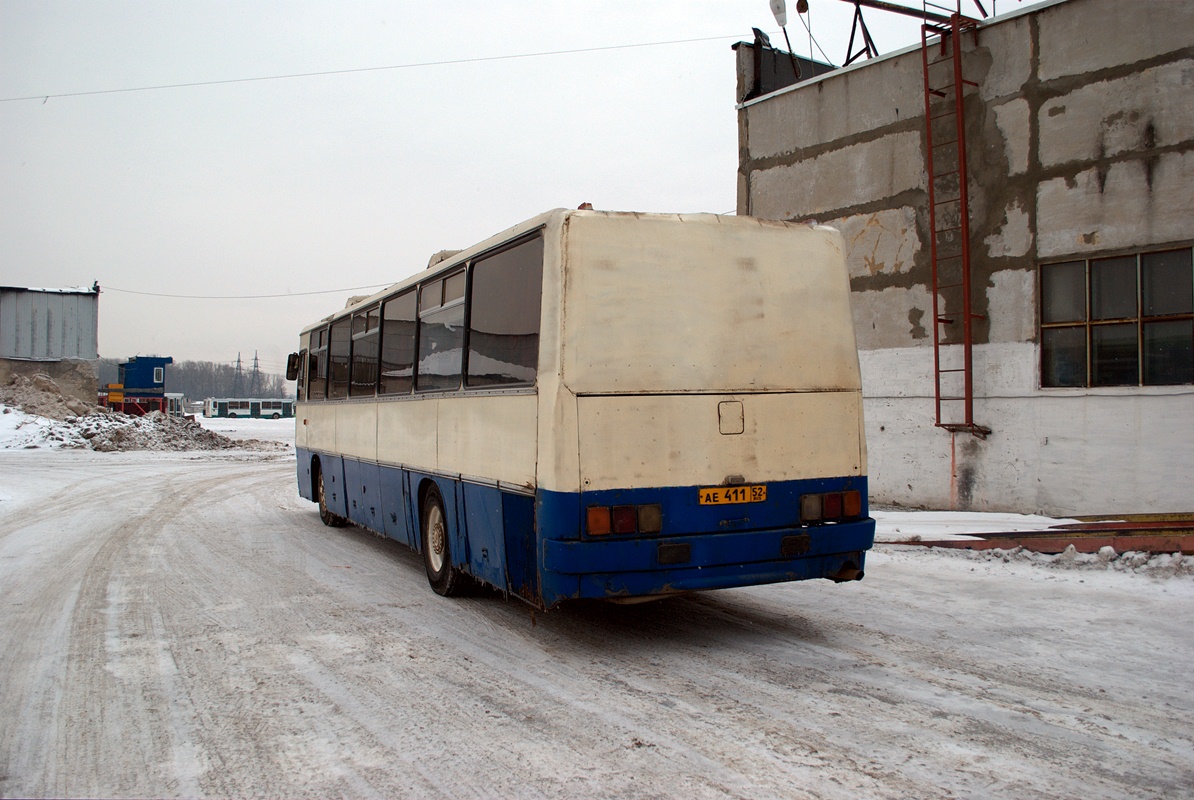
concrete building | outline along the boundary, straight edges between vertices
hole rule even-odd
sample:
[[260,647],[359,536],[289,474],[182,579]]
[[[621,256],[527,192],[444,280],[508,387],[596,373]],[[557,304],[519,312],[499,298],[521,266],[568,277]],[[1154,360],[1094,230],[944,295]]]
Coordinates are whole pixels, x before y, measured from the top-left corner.
[[14,374],[32,378],[35,374],[46,374],[55,381],[63,393],[92,406],[96,403],[98,348],[98,310],[99,284],[89,288],[57,289],[37,289],[18,287],[0,287],[0,384],[7,383]]
[[[1194,507],[1194,145],[1194,3],[1061,0],[998,17],[926,51],[930,60],[957,50],[963,77],[964,152],[952,149],[936,120],[932,150],[926,144],[926,95],[936,112],[951,89],[929,95],[919,45],[746,100],[756,86],[754,46],[737,45],[740,159],[737,212],[766,218],[815,221],[840,227],[845,236],[863,373],[872,497],[876,503],[1079,515],[1187,511]],[[943,258],[962,203],[968,205],[968,296]],[[968,394],[959,381],[969,372],[972,419],[947,398]],[[964,161],[966,182],[947,176],[949,159]]]

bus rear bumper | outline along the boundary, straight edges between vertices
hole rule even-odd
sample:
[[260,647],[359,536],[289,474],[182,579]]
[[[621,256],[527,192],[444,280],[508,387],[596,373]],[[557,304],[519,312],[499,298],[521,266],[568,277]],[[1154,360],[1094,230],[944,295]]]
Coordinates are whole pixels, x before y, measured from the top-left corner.
[[597,541],[571,541],[547,540],[543,543],[543,599],[548,607],[564,599],[634,597],[822,578],[840,581],[862,579],[866,552],[874,543],[875,520],[868,518],[854,522],[821,526],[644,539]]

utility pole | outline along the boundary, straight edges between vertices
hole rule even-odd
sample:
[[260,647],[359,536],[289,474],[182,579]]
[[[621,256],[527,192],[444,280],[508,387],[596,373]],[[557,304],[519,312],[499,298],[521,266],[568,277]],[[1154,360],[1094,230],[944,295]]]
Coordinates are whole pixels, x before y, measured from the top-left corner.
[[238,352],[234,376],[233,397],[239,397],[243,395],[243,370],[241,357],[241,353]]
[[252,370],[250,382],[250,397],[259,397],[261,394],[261,374],[258,356],[258,351],[255,350]]

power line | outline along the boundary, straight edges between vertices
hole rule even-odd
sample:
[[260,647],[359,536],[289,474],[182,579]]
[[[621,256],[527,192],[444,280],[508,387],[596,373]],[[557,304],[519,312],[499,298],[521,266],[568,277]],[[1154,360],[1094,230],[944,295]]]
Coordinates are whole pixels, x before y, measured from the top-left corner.
[[446,60],[371,67],[353,68],[278,75],[203,81],[62,93],[0,98],[0,102],[11,102],[54,99],[97,95],[221,85],[373,72],[520,59],[534,58],[649,47],[666,46],[739,38],[739,35],[732,35],[582,48]]
[[137,295],[179,299],[223,300],[263,299],[294,297],[339,293],[383,288],[392,284],[386,284],[304,292],[239,296],[209,296],[156,293],[123,289],[107,286],[100,287],[102,291],[110,291]]

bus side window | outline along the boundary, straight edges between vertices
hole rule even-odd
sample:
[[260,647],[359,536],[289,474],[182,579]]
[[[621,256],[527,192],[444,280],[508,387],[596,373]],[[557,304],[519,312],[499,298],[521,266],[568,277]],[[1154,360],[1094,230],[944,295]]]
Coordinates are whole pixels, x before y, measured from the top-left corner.
[[311,354],[311,363],[309,373],[307,400],[322,400],[326,397],[327,391],[328,359],[328,328],[323,328],[312,332],[311,336],[315,345]]
[[380,385],[379,390],[381,394],[408,394],[413,386],[415,353],[416,309],[416,293],[413,289],[386,301],[383,306],[381,336]]
[[542,284],[543,240],[538,237],[475,262],[472,275],[467,374],[467,386],[474,387],[534,384],[537,371]]
[[380,306],[375,306],[367,310],[353,315],[353,339],[352,343],[350,396],[371,396],[376,393],[378,360],[379,334],[379,320]]
[[459,389],[461,382],[464,330],[464,305],[463,298],[464,276],[463,271],[443,279],[424,285],[421,292],[418,328],[418,363],[414,387],[419,391],[437,391]]
[[344,398],[348,396],[351,344],[351,318],[346,317],[332,323],[329,347],[329,369],[330,375],[329,398]]

